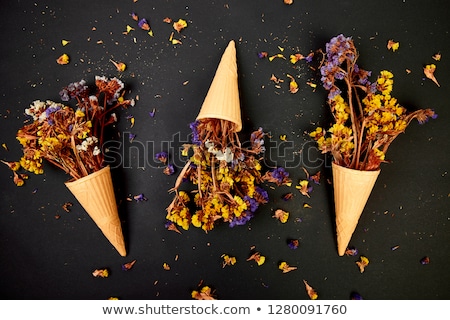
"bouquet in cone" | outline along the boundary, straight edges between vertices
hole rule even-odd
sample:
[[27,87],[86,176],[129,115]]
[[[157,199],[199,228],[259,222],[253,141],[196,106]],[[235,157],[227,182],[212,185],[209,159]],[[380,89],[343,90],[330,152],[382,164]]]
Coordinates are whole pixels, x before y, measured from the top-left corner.
[[22,185],[24,176],[16,173],[21,168],[36,174],[43,174],[43,159],[61,169],[72,177],[65,184],[84,208],[106,237],[122,256],[126,255],[124,241],[109,167],[104,162],[104,155],[101,149],[104,137],[104,128],[118,119],[112,111],[117,108],[122,107],[126,108],[135,104],[133,100],[127,100],[123,98],[124,83],[116,78],[108,79],[104,77],[96,76],[95,81],[96,90],[91,94],[89,88],[84,80],[70,84],[59,93],[62,101],[76,100],[76,109],[50,100],[44,101],[36,100],[24,111],[27,115],[32,117],[32,122],[25,125],[18,132],[16,137],[23,147],[23,155],[19,162],[7,162],[14,173],[16,185]]
[[[264,150],[264,138],[265,134],[261,127],[250,135],[249,147],[244,148],[239,140],[238,133],[242,128],[239,94],[235,42],[230,41],[222,57],[206,97],[197,118],[190,126],[192,133],[192,143],[184,145],[182,154],[189,157],[174,186],[170,191],[175,193],[174,199],[167,208],[167,220],[187,230],[190,225],[201,228],[206,232],[212,230],[218,221],[228,222],[230,227],[246,224],[254,215],[259,206],[268,202],[268,193],[259,185],[264,181],[276,183],[277,185],[290,184],[289,174],[281,167],[263,173],[261,161]],[[185,180],[196,187],[190,192],[179,190]]]
[[430,118],[436,118],[437,114],[431,109],[421,109],[410,112],[398,103],[396,98],[392,97],[393,81],[393,74],[386,70],[381,71],[375,82],[370,81],[371,72],[363,69],[357,64],[358,53],[352,39],[341,34],[333,38],[327,43],[320,68],[322,85],[328,92],[328,101],[334,121],[328,129],[319,127],[309,134],[317,143],[322,153],[330,153],[333,159],[332,166],[336,221],[336,225],[338,252],[340,256],[344,255],[352,235],[379,174],[381,163],[387,162],[385,155],[390,145],[399,134],[403,133],[413,119],[417,119],[420,124],[427,122]]

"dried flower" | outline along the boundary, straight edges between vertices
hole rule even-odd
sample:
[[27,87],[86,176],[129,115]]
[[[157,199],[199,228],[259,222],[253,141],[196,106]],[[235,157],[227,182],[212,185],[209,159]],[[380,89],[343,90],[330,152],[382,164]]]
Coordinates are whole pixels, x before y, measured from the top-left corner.
[[369,259],[368,258],[364,256],[360,256],[360,260],[356,262],[356,263],[359,268],[361,273],[363,273],[365,271],[365,267],[367,267],[369,263]]
[[345,250],[345,255],[350,256],[356,256],[358,254],[358,250],[355,248],[347,248],[346,252]]
[[187,27],[187,22],[185,20],[181,19],[179,19],[179,20],[173,23],[173,27],[178,33],[182,32],[180,31]]
[[277,209],[272,217],[276,218],[277,219],[282,223],[286,223],[288,219],[289,215],[289,212],[284,211],[280,209]]
[[107,278],[109,276],[109,272],[108,269],[97,269],[93,271],[92,274],[95,277]]
[[103,132],[111,111],[120,107],[126,108],[135,104],[133,100],[124,100],[122,94],[124,84],[117,78],[108,79],[104,77],[95,76],[96,91],[92,95],[84,80],[72,83],[60,91],[61,101],[76,100],[76,109],[50,100],[44,101],[36,100],[24,112],[32,118],[33,122],[22,127],[17,133],[16,138],[22,144],[23,155],[20,161],[22,168],[36,174],[43,174],[43,159],[63,170],[75,180],[102,169],[104,165],[104,156],[100,148],[103,144]]
[[174,166],[171,164],[169,164],[164,168],[163,173],[166,175],[170,175],[174,174],[175,170]]
[[254,253],[245,261],[250,261],[254,260],[258,265],[258,266],[262,266],[260,265],[264,264],[266,258],[263,256],[258,252]]
[[125,271],[131,270],[134,265],[135,264],[137,260],[134,260],[128,263],[123,264],[122,266],[122,270]]
[[113,63],[117,70],[117,71],[122,72],[126,69],[126,64],[122,62],[116,62],[110,59],[110,62]]
[[236,262],[237,261],[235,257],[227,255],[228,254],[224,254],[221,256],[223,259],[222,267],[224,268],[226,266],[234,265]]
[[290,82],[289,86],[290,90],[289,88],[290,93],[294,93],[298,92],[298,85],[293,76],[292,76],[288,74],[287,77],[290,78]]
[[298,189],[301,194],[310,198],[310,197],[309,193],[312,191],[312,187],[309,185],[309,181],[307,180],[301,180],[297,186],[296,185],[296,189]]
[[430,258],[427,256],[426,256],[424,257],[420,260],[420,263],[423,265],[428,265],[430,262]]
[[392,50],[394,53],[397,49],[398,51],[399,46],[399,42],[396,42],[391,39],[392,40],[388,40],[387,47],[388,51],[389,50],[393,49]]
[[56,60],[58,64],[63,65],[65,65],[69,63],[69,59],[70,60],[68,55],[66,54],[61,55],[57,60]]
[[390,145],[399,134],[404,132],[409,123],[415,118],[422,123],[437,116],[432,109],[420,109],[409,113],[405,108],[398,104],[397,100],[391,95],[393,86],[393,74],[385,70],[381,71],[376,81],[372,83],[369,79],[371,72],[363,69],[357,64],[358,53],[352,39],[341,34],[333,38],[326,45],[323,63],[320,68],[322,85],[328,92],[328,103],[334,118],[334,124],[328,129],[318,127],[309,134],[316,142],[322,153],[331,153],[336,164],[344,167],[361,170],[378,170],[381,163],[386,162],[385,155]]
[[200,300],[216,300],[213,295],[211,288],[208,286],[204,286],[197,290],[193,290],[191,294],[191,296],[193,299]]
[[[289,179],[284,169],[278,168],[270,173],[262,174],[262,167],[259,158],[265,150],[264,143],[264,131],[260,128],[251,134],[249,147],[243,149],[238,137],[235,124],[229,121],[217,119],[202,119],[189,124],[192,131],[192,144],[184,145],[182,153],[187,156],[192,149],[192,154],[179,175],[174,187],[170,190],[176,193],[172,203],[168,206],[166,218],[186,230],[192,225],[201,228],[206,232],[212,230],[215,224],[220,221],[227,222],[230,227],[246,224],[254,215],[259,206],[268,202],[268,193],[258,185],[264,181],[273,182],[280,184],[288,183]],[[186,192],[178,191],[184,181],[190,182],[196,187],[197,191],[191,199]],[[196,210],[192,212],[192,207],[187,205],[190,200],[195,204]]]
[[258,57],[258,58],[262,59],[268,57],[268,53],[264,51],[260,52],[257,53]]
[[316,300],[318,297],[318,295],[316,291],[308,284],[306,280],[303,280],[307,293],[311,300]]
[[133,196],[133,199],[137,202],[141,202],[149,200],[143,195],[145,194],[140,193],[142,194],[140,194]]
[[440,85],[437,80],[435,76],[434,77],[434,73],[436,70],[436,65],[434,64],[429,64],[431,65],[426,65],[423,70],[426,77],[431,80],[439,87],[440,87]]
[[288,247],[293,250],[297,249],[300,244],[300,243],[301,242],[296,239],[290,239],[288,242]]
[[166,163],[168,159],[168,155],[167,152],[164,151],[156,153],[155,158],[157,160],[163,163],[164,164]]
[[172,221],[168,221],[165,225],[166,229],[172,231],[174,231],[180,234],[181,234],[181,232]]
[[283,261],[279,264],[279,269],[283,271],[283,273],[287,273],[289,272],[297,269],[298,268],[294,266],[290,266],[287,262]]

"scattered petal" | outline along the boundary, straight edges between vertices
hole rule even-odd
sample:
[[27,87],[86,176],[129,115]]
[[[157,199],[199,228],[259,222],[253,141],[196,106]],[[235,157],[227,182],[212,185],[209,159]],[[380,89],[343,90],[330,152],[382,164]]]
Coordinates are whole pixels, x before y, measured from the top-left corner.
[[183,43],[179,40],[173,38],[174,34],[174,32],[172,32],[169,38],[169,40],[172,44],[177,45],[177,44],[181,44]]
[[61,39],[62,46],[65,46],[70,43],[70,41],[63,39],[62,41]]
[[269,61],[272,61],[277,58],[286,59],[283,54],[280,53],[269,57]]
[[116,62],[110,59],[110,62],[113,63],[117,70],[117,71],[122,72],[126,69],[126,64],[122,62]]
[[9,150],[6,143],[2,143],[2,147],[7,151],[9,151]]
[[196,299],[197,300],[216,300],[213,295],[211,288],[208,286],[204,286],[199,290],[193,290],[191,294],[192,298]]
[[312,206],[307,203],[304,203],[303,206],[303,208],[312,208]]
[[70,208],[74,205],[70,202],[67,202],[63,204],[62,207],[64,211],[69,212],[70,212]]
[[284,4],[289,5],[293,4],[293,0],[283,0],[284,2]]
[[399,46],[399,42],[396,42],[391,39],[391,40],[388,41],[387,45],[387,49],[389,50],[393,49],[392,50],[394,53],[397,49],[398,51]]
[[65,65],[69,63],[69,59],[70,60],[68,55],[66,54],[61,55],[57,60],[56,60],[58,64],[63,65]]
[[393,251],[397,250],[400,246],[398,245],[391,247],[392,252]]
[[156,112],[155,108],[152,108],[154,109],[150,112],[149,113],[150,117],[154,118],[152,117],[154,117]]
[[126,28],[125,34],[129,34],[130,32],[136,30],[134,28],[129,25],[127,25]]
[[129,133],[129,139],[130,143],[133,142],[136,136],[136,134]]
[[149,200],[143,195],[145,194],[140,193],[142,194],[140,194],[133,196],[133,199],[137,201],[137,202],[141,202]]
[[167,17],[163,19],[163,23],[164,22],[169,24],[172,23],[172,19],[168,17]]
[[169,271],[170,270],[170,266],[166,263],[163,263],[163,269],[167,271]]
[[307,293],[311,300],[316,300],[318,297],[318,295],[316,291],[308,284],[306,280],[303,280]]
[[350,297],[351,300],[363,300],[362,296],[359,293],[355,292],[351,292]]
[[181,232],[173,222],[170,221],[166,223],[165,226],[167,230],[174,231],[177,233],[181,234]]
[[134,260],[128,263],[126,263],[122,265],[122,269],[123,271],[127,271],[131,269],[134,265],[136,262],[136,260]]
[[430,258],[427,256],[426,256],[424,257],[420,260],[420,263],[423,265],[428,265],[430,262]]
[[365,271],[365,267],[369,264],[369,260],[368,258],[364,256],[360,256],[360,260],[356,262],[356,263],[359,268],[361,273],[363,273]]
[[296,186],[296,190],[297,188],[301,194],[310,198],[310,197],[309,193],[312,191],[312,187],[309,186],[309,181],[307,180],[302,180],[298,183],[300,184]]
[[435,54],[431,57],[436,61],[440,61],[441,59],[441,54],[439,52]]
[[257,53],[258,57],[258,58],[262,59],[268,57],[268,53],[264,51],[260,52]]
[[287,136],[285,135],[280,135],[280,140],[282,141],[286,141]]
[[168,164],[166,168],[164,168],[163,173],[166,175],[170,175],[174,174],[175,170],[173,165],[172,164]]
[[427,78],[431,80],[439,87],[440,87],[440,85],[434,75],[434,73],[436,69],[436,65],[432,64],[428,65],[427,64],[424,68],[424,73]]
[[286,201],[287,201],[293,198],[294,194],[293,196],[293,193],[288,193],[286,194],[281,198]]
[[298,248],[299,244],[299,240],[295,239],[290,239],[288,242],[288,246],[289,248],[294,250]]
[[279,264],[279,269],[283,271],[283,273],[287,273],[289,272],[297,269],[298,268],[294,266],[290,266],[287,262],[283,261]]
[[129,119],[131,124],[130,128],[134,128],[133,127],[135,123],[135,118],[131,115],[127,117],[128,121]]
[[302,54],[298,53],[291,55],[290,56],[290,61],[293,65],[294,64],[301,60],[305,59],[305,58]]
[[345,255],[350,256],[356,256],[358,254],[358,250],[355,248],[347,248],[346,252],[345,250]]
[[131,14],[132,19],[136,21],[140,20],[139,19],[137,14],[133,12]]
[[92,274],[95,277],[107,278],[109,276],[109,272],[108,269],[97,269],[93,271]]

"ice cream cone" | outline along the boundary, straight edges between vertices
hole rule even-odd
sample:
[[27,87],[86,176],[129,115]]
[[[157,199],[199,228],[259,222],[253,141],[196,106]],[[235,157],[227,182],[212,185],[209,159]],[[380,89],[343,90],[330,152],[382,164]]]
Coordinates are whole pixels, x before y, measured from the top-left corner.
[[242,127],[240,104],[238,85],[238,80],[235,42],[231,39],[222,57],[210,87],[197,118],[198,119],[213,118],[227,120],[236,124],[236,130],[237,132],[241,131]]
[[101,170],[79,179],[70,182],[66,182],[65,184],[103,233],[113,246],[114,246],[121,256],[126,256],[126,252],[121,224],[119,217],[109,165]]
[[337,243],[339,257],[344,255],[353,233],[356,228],[359,219],[363,211],[380,171],[364,171],[346,168],[332,163],[334,195],[336,220]]

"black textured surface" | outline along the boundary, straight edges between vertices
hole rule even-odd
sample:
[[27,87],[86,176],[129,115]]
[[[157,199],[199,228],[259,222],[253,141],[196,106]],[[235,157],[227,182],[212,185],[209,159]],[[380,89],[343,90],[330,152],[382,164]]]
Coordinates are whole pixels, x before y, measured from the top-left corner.
[[[219,299],[308,299],[302,280],[306,279],[319,293],[319,299],[349,299],[351,291],[356,291],[366,299],[450,299],[450,249],[448,157],[449,151],[449,88],[450,26],[446,1],[294,1],[293,5],[285,5],[282,0],[248,1],[73,1],[9,1],[3,4],[0,16],[0,115],[1,141],[9,149],[0,148],[0,160],[19,160],[21,149],[14,136],[25,120],[24,110],[35,99],[59,101],[58,91],[69,83],[83,79],[92,85],[95,75],[119,76],[110,59],[127,63],[127,69],[120,76],[126,85],[129,97],[140,97],[134,108],[120,111],[114,139],[124,142],[113,175],[128,251],[128,257],[119,256],[63,184],[69,177],[47,164],[43,175],[32,176],[21,189],[14,185],[11,173],[6,166],[0,168],[1,187],[0,210],[0,296],[5,299],[106,299],[112,296],[122,299],[190,299],[190,293],[200,281],[214,288]],[[294,66],[287,59],[261,60],[256,55],[262,50],[274,55],[283,47],[285,56],[298,52],[305,54],[323,47],[330,38],[341,33],[353,37],[360,54],[360,66],[377,74],[382,69],[393,71],[395,78],[393,95],[408,108],[434,108],[440,117],[422,126],[414,122],[393,144],[387,156],[393,162],[384,166],[351,242],[371,262],[362,275],[355,264],[358,257],[338,257],[336,250],[331,186],[326,183],[330,167],[311,168],[313,160],[323,157],[313,151],[307,159],[305,150],[313,145],[306,133],[327,119],[326,93],[320,86],[317,74],[302,61]],[[173,186],[176,176],[166,176],[153,160],[154,152],[169,151],[179,171],[183,164],[179,149],[190,133],[188,124],[195,119],[225,47],[232,38],[236,41],[243,120],[243,137],[259,127],[272,134],[274,145],[284,133],[289,141],[266,156],[267,163],[286,166],[294,182],[292,187],[268,188],[271,201],[260,209],[249,225],[232,229],[224,224],[207,233],[192,227],[181,235],[164,229],[166,207],[173,197],[166,191]],[[309,166],[312,174],[321,169],[323,184],[314,187],[310,200],[297,192],[294,185],[305,176],[301,166]],[[188,27],[179,34],[182,45],[172,45],[168,40],[173,28],[162,21],[166,17],[187,19]],[[154,37],[139,29],[130,16],[131,11],[148,19],[154,32]],[[440,88],[423,76],[422,67],[435,62]],[[253,246],[268,258],[260,268],[246,260]],[[271,217],[278,207],[292,213],[289,221],[284,225]],[[94,269],[108,267],[112,273],[108,279],[94,278],[91,274]],[[235,256],[238,261],[235,266],[223,268],[221,257],[224,253]],[[282,259],[299,269],[283,275],[277,266]],[[294,76],[299,85],[299,92],[290,94],[287,74]],[[299,238],[301,247],[294,251],[285,244],[288,238]],[[395,53],[386,49],[388,39],[399,41],[401,47]],[[72,58],[67,66],[58,65],[55,60],[65,52]],[[149,199],[145,202],[129,202],[125,198],[142,193]],[[121,271],[121,265],[136,259],[136,263],[131,271]],[[272,74],[286,81],[278,89],[270,79]],[[280,197],[289,191],[296,196],[286,203]],[[65,202],[75,203],[69,213],[61,208]],[[425,256],[430,256],[430,264],[422,265],[419,260]],[[131,128],[127,115],[133,115],[137,123]],[[129,131],[137,135],[133,145],[128,140]],[[123,34],[128,24],[136,29],[127,35]],[[431,57],[438,52],[443,55],[437,63]],[[66,47],[60,45],[63,38],[72,41]],[[316,91],[308,84],[308,80],[318,85]],[[163,263],[170,264],[171,270],[163,270]],[[148,115],[154,108],[156,112],[154,119]],[[302,208],[305,201],[313,208]]]

